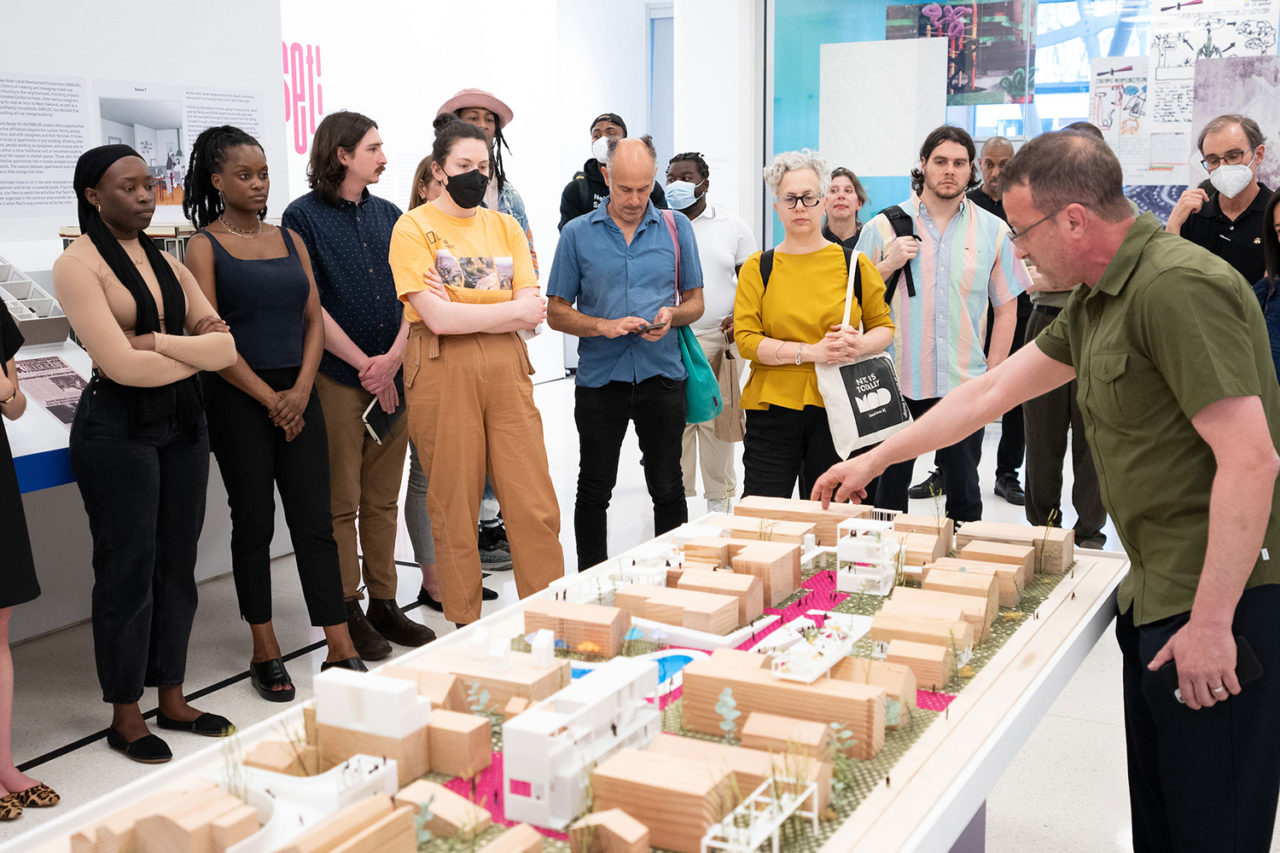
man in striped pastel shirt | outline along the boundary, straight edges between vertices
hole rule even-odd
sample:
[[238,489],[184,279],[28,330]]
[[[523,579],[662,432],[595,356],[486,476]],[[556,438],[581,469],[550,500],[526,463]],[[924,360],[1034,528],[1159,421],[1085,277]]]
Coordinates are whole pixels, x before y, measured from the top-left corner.
[[[976,185],[974,142],[962,128],[944,125],[931,132],[921,146],[919,168],[912,171],[912,196],[898,207],[909,217],[912,233],[900,237],[884,211],[866,225],[856,247],[874,263],[887,282],[898,275],[889,305],[896,328],[892,349],[901,389],[913,417],[918,418],[953,388],[1002,362],[1010,352],[1016,320],[1016,296],[1032,285],[1025,265],[1016,258],[1006,223],[967,200],[964,192]],[[958,522],[977,520],[982,516],[982,500],[977,471],[983,433],[982,429],[939,452],[938,460],[946,481],[946,514]],[[878,480],[876,506],[906,511],[914,460],[890,466]],[[988,303],[995,308],[989,356],[983,355]]]

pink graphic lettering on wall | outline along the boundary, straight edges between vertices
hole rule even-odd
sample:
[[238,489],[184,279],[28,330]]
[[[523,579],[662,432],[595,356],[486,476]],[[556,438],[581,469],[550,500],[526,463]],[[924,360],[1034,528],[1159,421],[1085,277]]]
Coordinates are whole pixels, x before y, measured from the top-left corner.
[[320,117],[323,113],[323,90],[321,82],[321,50],[319,45],[282,42],[282,57],[283,61],[285,118],[286,124],[291,124],[293,148],[299,154],[306,153]]

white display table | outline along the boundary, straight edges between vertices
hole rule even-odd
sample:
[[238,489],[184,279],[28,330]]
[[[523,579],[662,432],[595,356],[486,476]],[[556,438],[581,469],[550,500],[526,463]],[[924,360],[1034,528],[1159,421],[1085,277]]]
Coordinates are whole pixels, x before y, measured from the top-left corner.
[[[1075,567],[1034,613],[1026,613],[1019,629],[950,704],[947,714],[933,722],[893,768],[891,779],[880,783],[822,849],[829,851],[921,851],[925,853],[948,850],[972,822],[995,783],[1113,618],[1115,590],[1129,567],[1124,555],[1080,550]],[[226,763],[222,745],[215,742],[199,753],[158,770],[146,777],[69,813],[0,848],[0,853],[21,850],[25,853],[67,853],[69,834],[160,788],[174,785],[196,774],[218,780]],[[519,602],[395,661],[399,665],[464,654],[471,634],[486,628],[492,638],[523,633],[523,602]],[[301,724],[301,704],[240,733],[239,738],[246,749],[262,739],[277,738],[283,729]],[[612,560],[585,573],[606,576],[617,564]],[[631,551],[614,559],[628,561]]]

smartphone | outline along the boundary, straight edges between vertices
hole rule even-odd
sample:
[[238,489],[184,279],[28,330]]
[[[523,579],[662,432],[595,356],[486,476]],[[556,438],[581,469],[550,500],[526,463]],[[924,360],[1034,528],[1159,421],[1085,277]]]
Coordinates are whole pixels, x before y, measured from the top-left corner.
[[643,334],[653,330],[659,330],[664,328],[668,325],[669,321],[664,321],[663,323],[647,324],[639,329],[639,334]]
[[[1245,637],[1238,635],[1235,638],[1237,649],[1236,675],[1238,683],[1242,686],[1261,677],[1263,672],[1260,662]],[[1183,703],[1175,661],[1171,660],[1159,668],[1157,673],[1165,687],[1171,691],[1179,703]]]

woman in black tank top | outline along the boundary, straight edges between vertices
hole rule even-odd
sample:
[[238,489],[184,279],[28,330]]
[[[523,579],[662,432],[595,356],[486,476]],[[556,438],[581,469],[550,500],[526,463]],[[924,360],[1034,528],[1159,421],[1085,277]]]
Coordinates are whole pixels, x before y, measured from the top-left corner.
[[327,441],[322,413],[312,386],[324,347],[322,312],[305,246],[295,233],[263,223],[270,182],[264,152],[253,137],[231,126],[206,129],[196,140],[184,190],[184,211],[201,232],[189,242],[185,262],[231,329],[239,355],[235,364],[223,371],[203,374],[211,445],[226,487],[232,522],[232,568],[241,615],[249,623],[253,641],[250,671],[252,684],[267,701],[287,702],[295,696],[272,625],[269,548],[274,534],[274,488],[280,492],[311,623],[324,629],[329,652],[322,669],[335,666],[364,671],[348,632],[337,550],[332,532]]

